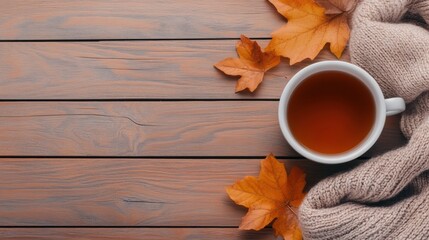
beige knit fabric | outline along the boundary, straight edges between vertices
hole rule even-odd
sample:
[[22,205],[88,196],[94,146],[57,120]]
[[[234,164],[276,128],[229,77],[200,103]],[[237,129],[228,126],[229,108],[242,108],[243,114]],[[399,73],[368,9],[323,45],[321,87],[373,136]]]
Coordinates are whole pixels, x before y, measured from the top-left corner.
[[379,83],[386,97],[402,96],[407,102],[407,109],[401,120],[401,130],[409,140],[407,145],[374,158],[349,171],[322,181],[310,190],[300,209],[300,221],[305,239],[429,239],[429,92],[424,92],[429,90],[429,27],[402,22],[404,14],[418,14],[423,22],[429,23],[429,0],[363,0],[356,9],[352,21],[352,33],[350,43],[352,62],[367,70]]

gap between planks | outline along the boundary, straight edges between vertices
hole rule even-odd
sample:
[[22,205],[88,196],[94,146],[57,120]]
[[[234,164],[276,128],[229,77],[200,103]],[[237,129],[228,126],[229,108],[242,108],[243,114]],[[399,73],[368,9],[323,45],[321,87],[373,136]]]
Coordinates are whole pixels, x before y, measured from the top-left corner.
[[[121,41],[119,42],[128,41],[143,41],[141,42],[150,41],[204,41],[211,41],[234,40],[240,40],[240,37],[230,38],[224,38],[220,37],[222,38],[159,38],[137,39],[139,38],[122,39],[118,38],[114,39],[45,39],[13,40],[4,40],[0,39],[0,43],[3,42],[110,42]],[[252,40],[270,40],[273,38],[269,37],[254,37],[256,38],[252,38]]]

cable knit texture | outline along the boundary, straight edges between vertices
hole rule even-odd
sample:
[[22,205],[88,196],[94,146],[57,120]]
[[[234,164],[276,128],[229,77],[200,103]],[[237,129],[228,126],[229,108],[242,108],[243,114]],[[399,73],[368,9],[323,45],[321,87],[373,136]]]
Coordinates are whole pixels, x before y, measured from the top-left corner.
[[[406,145],[369,160],[350,171],[325,179],[311,189],[300,208],[300,221],[305,239],[429,239],[429,92],[429,27],[429,0],[363,0],[357,7],[352,19],[352,30],[350,42],[350,50],[352,62],[362,67],[376,79],[386,97],[402,96],[407,102],[407,109],[401,119],[401,130],[408,140]],[[412,14],[422,23],[416,24],[403,18]]]

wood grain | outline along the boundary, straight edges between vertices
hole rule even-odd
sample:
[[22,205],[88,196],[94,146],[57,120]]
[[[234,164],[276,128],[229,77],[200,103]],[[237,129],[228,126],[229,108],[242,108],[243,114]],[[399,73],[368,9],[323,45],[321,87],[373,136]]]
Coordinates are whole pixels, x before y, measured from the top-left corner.
[[18,228],[2,228],[0,231],[0,238],[3,240],[26,240],[30,239],[37,240],[68,240],[72,239],[87,240],[137,240],[169,240],[173,239],[206,240],[236,240],[240,239],[245,240],[276,239],[280,240],[280,238],[275,238],[272,229],[264,229],[260,231],[244,231],[234,228]]
[[251,37],[269,37],[271,32],[286,22],[267,1],[253,0],[237,0],[233,1],[225,0],[210,1],[188,0],[177,1],[173,0],[162,0],[154,2],[150,0],[135,0],[131,1],[113,0],[60,0],[54,1],[32,0],[16,0],[12,1],[2,0],[0,11],[0,40],[45,39],[158,39],[199,38],[238,38],[243,32]]
[[[234,204],[225,193],[225,187],[248,175],[258,175],[260,159],[81,159],[59,159],[55,158],[45,159],[31,159],[1,159],[0,170],[0,226],[183,226],[218,226],[225,227],[238,226],[247,209]],[[283,161],[288,169],[293,165],[300,166],[307,174],[309,187],[327,176],[359,163],[355,161],[346,165],[323,165],[304,160],[290,159]]]
[[[269,151],[279,156],[298,156],[285,141],[278,125],[277,115],[278,101],[233,101],[135,102],[127,101],[125,102],[0,102],[0,109],[0,156],[7,156],[265,156]],[[389,119],[379,141],[366,156],[370,156],[402,145],[404,141],[398,125],[399,117]]]
[[[214,68],[213,64],[227,57],[236,57],[235,46],[236,40],[213,40],[201,41],[156,41],[82,42],[0,42],[0,99],[162,99],[240,99],[247,98],[252,99],[263,98],[278,99],[287,81],[299,70],[310,63],[308,62],[297,64],[292,67],[288,66],[285,61],[266,75],[264,82],[254,94],[246,93],[235,94],[234,90],[238,77],[229,77]],[[326,50],[315,61],[335,59],[335,57]],[[346,52],[343,59],[348,60],[350,55]],[[261,41],[262,46],[266,45],[269,41]]]

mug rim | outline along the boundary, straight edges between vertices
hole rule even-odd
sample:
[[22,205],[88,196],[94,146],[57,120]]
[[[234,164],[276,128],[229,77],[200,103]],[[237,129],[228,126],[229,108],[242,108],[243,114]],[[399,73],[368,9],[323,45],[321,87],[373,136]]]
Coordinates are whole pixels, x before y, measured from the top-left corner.
[[[305,67],[296,73],[287,83],[280,97],[278,112],[278,118],[281,130],[284,136],[293,149],[303,156],[309,159],[320,163],[329,164],[336,164],[350,161],[360,156],[373,146],[381,134],[386,118],[386,109],[384,96],[378,84],[370,74],[358,66],[344,61],[332,60],[334,61],[323,61],[315,63]],[[292,93],[301,82],[309,77],[309,76],[322,71],[340,71],[345,72],[354,76],[367,86],[373,96],[375,107],[375,119],[371,129],[366,138],[353,148],[345,152],[336,154],[325,154],[317,152],[307,148],[297,141],[291,132],[288,125],[287,118],[287,107],[288,101]]]

